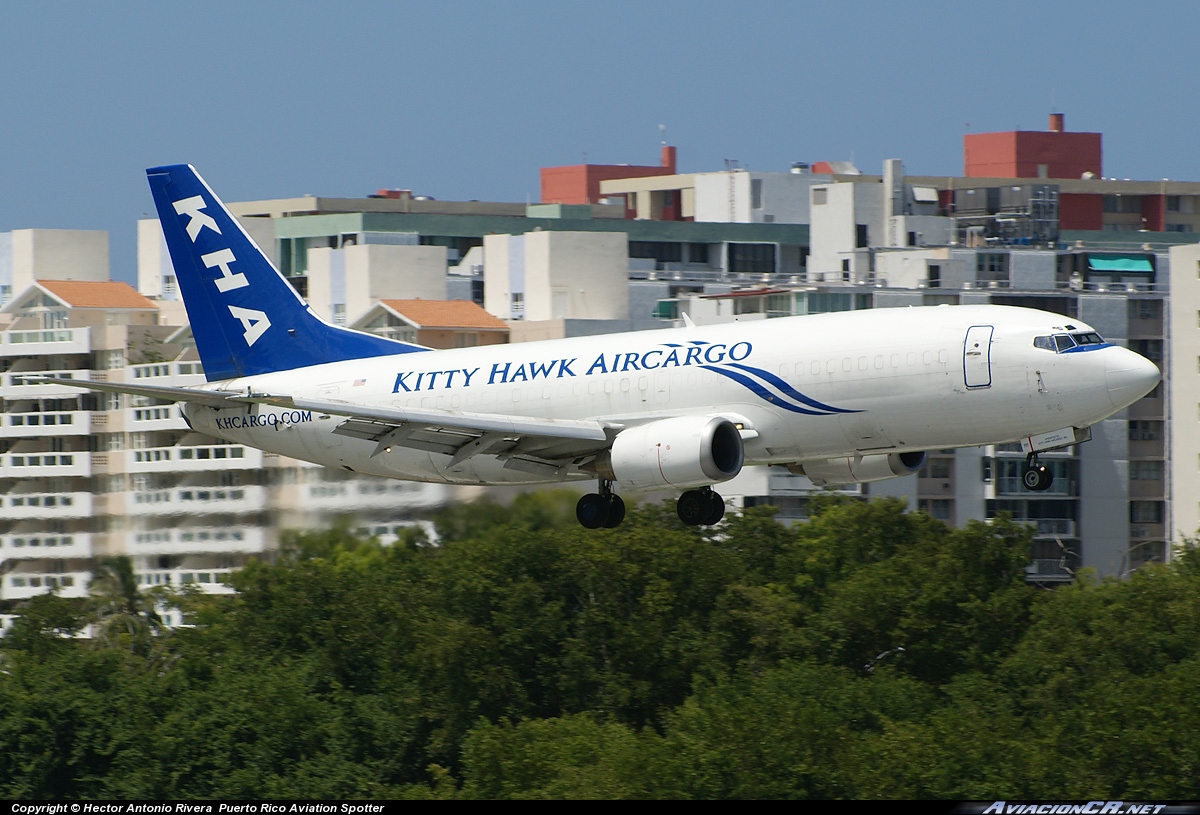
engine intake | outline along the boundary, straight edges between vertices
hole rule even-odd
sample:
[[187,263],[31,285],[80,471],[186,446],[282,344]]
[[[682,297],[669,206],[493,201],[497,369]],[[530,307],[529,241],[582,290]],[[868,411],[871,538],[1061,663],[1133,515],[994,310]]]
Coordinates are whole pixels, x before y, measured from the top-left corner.
[[884,480],[914,473],[924,465],[928,454],[921,452],[892,453],[809,461],[788,465],[789,472],[806,476],[817,486],[828,486]]
[[598,457],[596,467],[599,475],[631,490],[644,490],[664,487],[687,488],[707,485],[732,479],[740,472],[744,461],[744,448],[739,430],[730,420],[717,416],[684,416],[655,421],[621,431],[616,437],[610,449]]

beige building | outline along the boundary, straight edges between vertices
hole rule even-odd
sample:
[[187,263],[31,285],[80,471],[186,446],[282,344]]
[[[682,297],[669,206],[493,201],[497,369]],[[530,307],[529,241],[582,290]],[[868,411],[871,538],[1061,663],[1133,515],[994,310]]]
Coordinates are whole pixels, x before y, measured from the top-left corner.
[[1171,506],[1170,528],[1176,540],[1200,535],[1200,243],[1171,248],[1171,292],[1167,307],[1171,343],[1169,400],[1171,420],[1169,433],[1170,455],[1170,477],[1174,499]]
[[520,320],[533,323],[558,320],[629,320],[628,236],[617,232],[585,232],[541,231],[514,235],[489,235],[484,238],[484,308],[501,319]]
[[27,289],[38,277],[65,280],[82,280],[105,281],[109,278],[108,237],[107,232],[90,230],[22,229],[0,234],[0,306],[7,304],[14,295]]
[[177,386],[196,385],[205,380],[187,328],[165,324],[159,305],[122,282],[39,279],[0,309],[0,604],[56,589],[65,596],[85,596],[96,557],[129,555],[141,586],[194,584],[209,592],[228,591],[221,581],[249,557],[277,547],[281,530],[328,525],[336,516],[349,515],[358,530],[387,539],[448,498],[445,487],[359,476],[220,441],[189,430],[177,404],[40,382],[41,377]]

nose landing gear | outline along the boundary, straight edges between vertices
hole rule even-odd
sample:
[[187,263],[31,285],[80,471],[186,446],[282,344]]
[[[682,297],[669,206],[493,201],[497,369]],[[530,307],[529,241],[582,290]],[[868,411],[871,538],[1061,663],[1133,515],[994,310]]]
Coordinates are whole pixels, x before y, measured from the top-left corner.
[[1025,487],[1032,491],[1044,491],[1050,488],[1053,482],[1053,475],[1048,468],[1040,463],[1036,452],[1031,452],[1027,457],[1026,463],[1022,475],[1022,480]]

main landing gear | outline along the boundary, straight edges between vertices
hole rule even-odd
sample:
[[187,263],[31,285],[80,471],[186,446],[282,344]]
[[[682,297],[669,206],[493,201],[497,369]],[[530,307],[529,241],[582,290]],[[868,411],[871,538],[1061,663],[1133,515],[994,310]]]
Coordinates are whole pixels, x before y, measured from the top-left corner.
[[708,486],[697,490],[690,490],[683,493],[677,501],[677,513],[681,521],[687,525],[714,525],[722,519],[725,513],[725,500]]
[[1026,488],[1033,491],[1044,491],[1050,488],[1053,482],[1053,475],[1048,468],[1040,463],[1036,452],[1030,452],[1027,458],[1022,477],[1023,483]]
[[[615,528],[622,523],[626,511],[624,501],[612,492],[611,482],[601,479],[598,493],[586,494],[579,499],[576,509],[576,517],[580,524],[587,529]],[[714,525],[723,519],[726,510],[724,499],[709,487],[686,491],[678,498],[677,513],[681,521],[687,525]]]
[[589,529],[614,528],[620,525],[625,516],[625,506],[623,500],[611,491],[611,482],[602,479],[599,483],[600,492],[583,495],[577,503],[576,512],[577,519],[582,526]]

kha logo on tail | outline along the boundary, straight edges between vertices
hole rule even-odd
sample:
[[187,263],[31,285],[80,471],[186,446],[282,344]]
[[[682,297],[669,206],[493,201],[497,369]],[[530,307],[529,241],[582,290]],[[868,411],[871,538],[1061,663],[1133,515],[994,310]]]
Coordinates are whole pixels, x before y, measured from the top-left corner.
[[[218,291],[223,294],[250,285],[244,274],[232,270],[229,266],[237,260],[231,248],[223,248],[203,255],[201,259],[208,269],[220,269],[220,275],[212,280]],[[196,242],[202,230],[206,227],[217,234],[221,234],[219,226],[211,216],[204,212],[206,204],[202,196],[193,196],[172,202],[176,215],[187,216],[186,231],[192,242]],[[227,308],[232,316],[240,322],[243,328],[243,337],[248,346],[252,346],[272,325],[265,313],[260,310],[245,308],[229,304]]]

